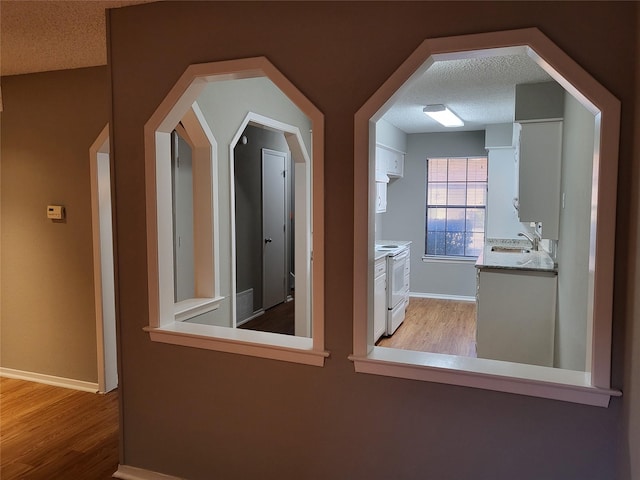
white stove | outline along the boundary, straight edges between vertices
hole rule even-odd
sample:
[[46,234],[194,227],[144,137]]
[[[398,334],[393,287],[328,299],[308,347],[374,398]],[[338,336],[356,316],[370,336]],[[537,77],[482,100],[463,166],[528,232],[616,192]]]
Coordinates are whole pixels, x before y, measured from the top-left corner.
[[409,300],[410,258],[410,242],[406,241],[384,241],[376,244],[376,251],[385,253],[387,258],[387,306],[386,335],[392,335],[399,326],[404,320],[405,311]]

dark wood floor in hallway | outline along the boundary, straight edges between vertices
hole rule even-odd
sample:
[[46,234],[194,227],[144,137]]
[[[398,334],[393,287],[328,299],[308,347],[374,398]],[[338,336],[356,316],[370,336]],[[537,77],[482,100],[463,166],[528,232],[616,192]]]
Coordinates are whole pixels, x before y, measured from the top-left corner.
[[290,335],[295,335],[295,301],[291,300],[277,305],[267,310],[261,315],[238,327],[242,329],[253,330]]
[[8,378],[0,378],[0,479],[5,480],[104,480],[111,479],[118,466],[118,395],[116,391],[101,395]]

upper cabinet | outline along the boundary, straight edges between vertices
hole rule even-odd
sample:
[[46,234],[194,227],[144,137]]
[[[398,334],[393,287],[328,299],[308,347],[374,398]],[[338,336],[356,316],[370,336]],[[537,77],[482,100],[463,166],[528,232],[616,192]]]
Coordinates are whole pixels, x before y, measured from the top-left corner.
[[559,227],[561,163],[562,147],[562,121],[553,121],[549,122],[521,123],[518,164],[519,210],[519,218],[521,222],[542,222],[542,237],[548,239],[558,239]]
[[518,214],[520,222],[542,222],[542,238],[558,240],[559,234],[559,224],[561,189],[562,138],[564,103],[564,90],[556,81],[543,83],[516,85],[515,121],[519,124],[514,129],[518,175],[517,195],[518,199]]
[[376,144],[376,172],[383,171],[391,178],[399,178],[403,176],[404,164],[404,153],[389,148],[379,144]]
[[376,213],[382,213],[386,212],[387,200],[387,185],[390,179],[399,178],[403,176],[404,164],[404,154],[396,150],[377,144],[376,147],[375,164],[376,172]]

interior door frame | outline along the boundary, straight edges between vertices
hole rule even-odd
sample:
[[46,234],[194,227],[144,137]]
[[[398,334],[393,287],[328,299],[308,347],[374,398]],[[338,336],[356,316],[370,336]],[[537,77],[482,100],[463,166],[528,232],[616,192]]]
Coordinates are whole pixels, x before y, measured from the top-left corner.
[[[110,156],[110,148],[109,125],[107,124],[89,149],[90,155],[90,172],[94,281],[97,353],[98,393],[106,393],[118,387],[117,348],[115,302],[115,274],[106,282],[103,278],[103,263],[114,265],[113,218],[112,200],[110,194],[108,206],[100,201],[100,188],[106,188],[112,193],[111,177],[110,173],[111,165],[109,159],[107,171],[99,167],[99,163],[105,154]],[[109,242],[112,248],[102,249],[102,241]],[[107,215],[108,222],[101,222],[101,216]],[[105,316],[105,308],[109,309],[111,313]]]
[[296,212],[294,242],[295,287],[296,293],[294,310],[295,326],[295,336],[314,338],[314,342],[323,337],[322,329],[315,328],[312,319],[312,309],[315,310],[311,292],[320,287],[312,285],[313,273],[313,258],[312,245],[322,241],[313,238],[312,226],[313,222],[312,213],[316,207],[313,203],[311,159],[308,154],[298,127],[281,122],[250,111],[238,128],[229,146],[230,173],[231,247],[231,304],[232,326],[237,327],[236,247],[235,218],[234,159],[234,149],[247,126],[251,125],[283,133],[291,152],[292,174],[295,185],[294,189]]
[[290,234],[290,229],[287,223],[287,212],[290,212],[291,203],[290,198],[290,189],[288,189],[290,153],[266,148],[261,148],[261,163],[262,169],[261,173],[262,187],[262,229],[263,245],[262,263],[263,269],[262,275],[263,289],[263,298],[262,305],[264,310],[274,305],[267,306],[265,299],[267,290],[266,285],[268,281],[266,273],[264,249],[266,243],[265,232],[265,224],[264,220],[265,216],[264,197],[265,199],[265,154],[269,154],[283,158],[284,171],[283,178],[283,189],[282,193],[284,202],[283,221],[284,225],[283,236],[283,303],[287,298],[287,289],[289,270],[291,270],[287,268],[289,251],[288,244],[288,237]]

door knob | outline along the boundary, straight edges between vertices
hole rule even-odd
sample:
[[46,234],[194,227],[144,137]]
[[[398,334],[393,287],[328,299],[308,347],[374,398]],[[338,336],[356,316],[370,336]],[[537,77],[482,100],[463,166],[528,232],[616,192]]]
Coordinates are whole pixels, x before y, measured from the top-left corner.
[[264,241],[266,245],[266,243],[270,243],[272,242],[272,238],[265,238]]

